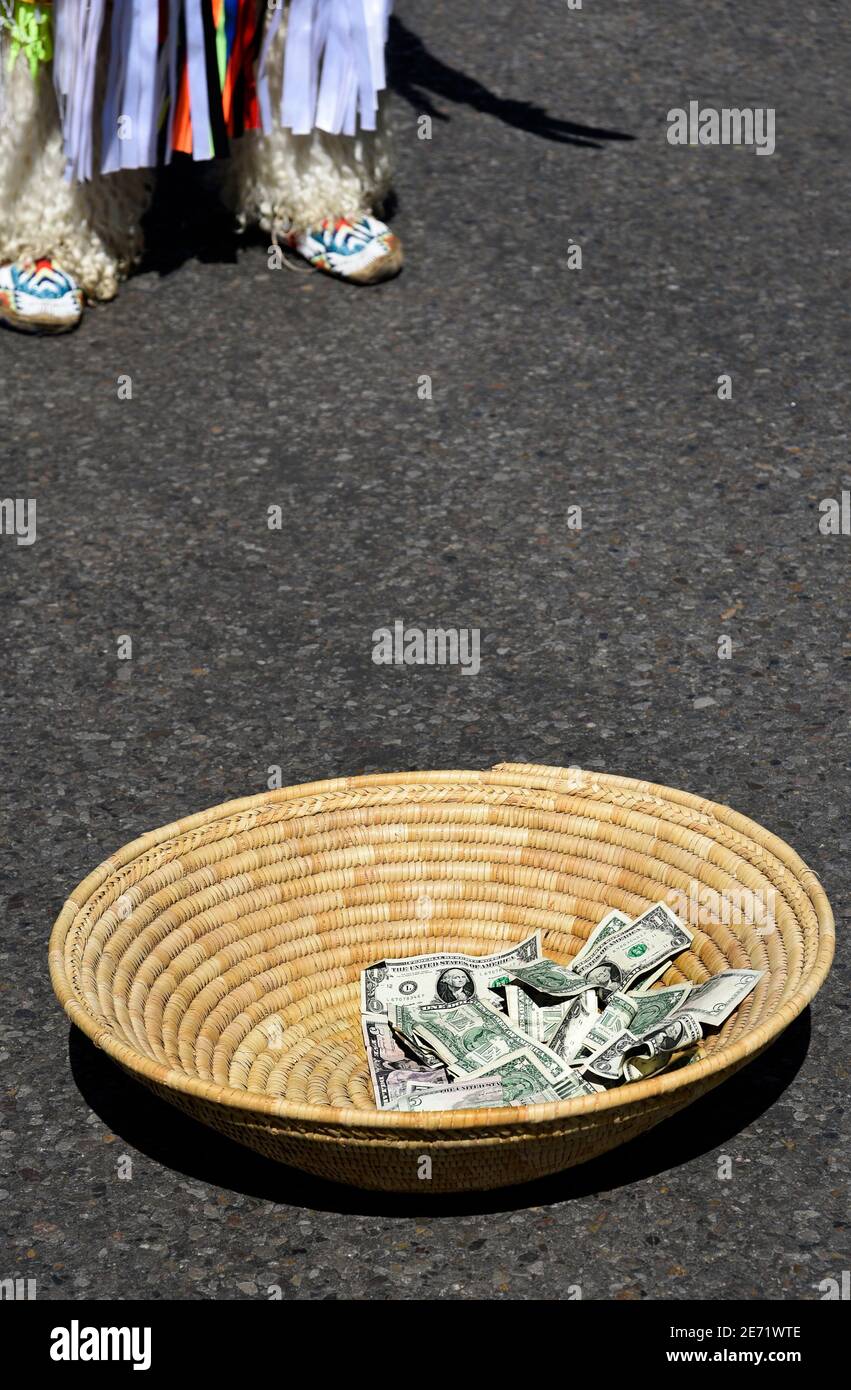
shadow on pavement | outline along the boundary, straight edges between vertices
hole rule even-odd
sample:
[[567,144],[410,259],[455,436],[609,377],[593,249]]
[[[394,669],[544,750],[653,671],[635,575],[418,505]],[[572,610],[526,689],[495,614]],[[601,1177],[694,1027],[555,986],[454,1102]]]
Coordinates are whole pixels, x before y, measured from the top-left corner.
[[193,258],[211,264],[236,264],[238,250],[243,241],[236,229],[234,216],[220,199],[221,161],[215,160],[195,163],[188,155],[176,155],[171,164],[157,171],[151,204],[143,219],[146,251],[139,271],[168,275]]
[[[556,143],[602,149],[607,141],[632,141],[633,135],[601,127],[589,126],[548,114],[547,110],[530,102],[499,97],[480,82],[439,59],[397,18],[391,20],[388,48],[388,85],[417,112],[445,122],[451,118],[434,106],[432,98],[467,106],[508,126]],[[254,238],[240,236],[235,229],[234,218],[220,199],[222,160],[195,162],[187,155],[176,155],[171,164],[157,171],[152,203],[144,218],[146,252],[140,270],[166,275],[193,259],[211,263],[236,263],[239,246]],[[393,207],[384,205],[383,216],[392,217]]]
[[69,1052],[73,1077],[84,1099],[114,1134],[158,1163],[194,1179],[257,1198],[303,1208],[361,1215],[453,1217],[535,1207],[606,1192],[678,1167],[735,1140],[736,1135],[770,1108],[794,1079],[807,1054],[811,1019],[807,1009],[770,1049],[715,1090],[643,1136],[595,1160],[552,1177],[490,1192],[433,1197],[374,1193],[327,1182],[259,1156],[182,1114],[133,1080],[75,1028],[70,1029]]
[[465,105],[517,129],[554,142],[601,149],[604,141],[632,141],[635,137],[627,133],[600,127],[588,126],[554,116],[535,104],[519,100],[499,97],[475,79],[450,66],[432,54],[418,36],[408,29],[397,16],[390,21],[388,52],[388,79],[390,88],[409,103],[418,115],[424,114],[445,122],[450,118],[435,107],[428,94],[461,105]]

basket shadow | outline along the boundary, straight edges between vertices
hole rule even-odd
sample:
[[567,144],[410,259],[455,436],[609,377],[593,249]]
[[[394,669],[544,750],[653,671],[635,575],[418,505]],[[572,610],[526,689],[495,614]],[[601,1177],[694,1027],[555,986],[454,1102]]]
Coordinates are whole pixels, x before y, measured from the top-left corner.
[[793,1080],[808,1053],[811,1017],[808,1008],[767,1051],[722,1085],[654,1129],[607,1154],[556,1175],[515,1186],[478,1193],[426,1196],[372,1192],[329,1182],[270,1160],[220,1135],[167,1104],[129,1076],[73,1026],[70,1031],[69,1056],[73,1078],[83,1098],[114,1134],[158,1163],[194,1179],[260,1199],[294,1207],[360,1215],[452,1217],[508,1211],[553,1204],[613,1190],[668,1171],[723,1146],[771,1107]]

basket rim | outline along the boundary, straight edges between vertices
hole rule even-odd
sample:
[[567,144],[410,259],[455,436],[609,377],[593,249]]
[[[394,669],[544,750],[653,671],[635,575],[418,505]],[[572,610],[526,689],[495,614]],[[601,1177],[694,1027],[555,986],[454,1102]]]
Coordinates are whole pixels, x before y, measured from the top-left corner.
[[[163,1088],[212,1104],[283,1122],[312,1123],[319,1128],[367,1131],[401,1139],[428,1131],[441,1137],[475,1140],[475,1129],[492,1138],[494,1129],[519,1131],[561,1120],[628,1111],[653,1100],[686,1100],[688,1092],[713,1075],[719,1080],[771,1043],[808,1006],[829,973],[835,946],[835,919],[819,878],[789,844],[758,823],[725,805],[664,784],[598,771],[538,764],[498,763],[489,772],[460,769],[364,774],[298,784],[220,803],[136,837],[99,864],[68,896],[53,926],[49,942],[49,965],[52,988],[72,1023],[124,1069]],[[533,1105],[421,1113],[373,1110],[297,1102],[207,1081],[154,1061],[120,1040],[80,1002],[65,971],[64,943],[70,926],[91,896],[117,869],[167,840],[262,805],[346,790],[459,782],[483,786],[506,785],[555,792],[579,772],[603,787],[675,803],[709,816],[764,847],[791,870],[813,907],[819,930],[818,948],[809,970],[790,999],[739,1040],[682,1069],[587,1097]]]

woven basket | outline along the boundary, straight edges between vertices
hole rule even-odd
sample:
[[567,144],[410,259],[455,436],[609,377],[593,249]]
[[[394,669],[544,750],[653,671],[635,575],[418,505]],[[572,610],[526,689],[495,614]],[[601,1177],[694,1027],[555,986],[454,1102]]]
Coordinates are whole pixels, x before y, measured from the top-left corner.
[[[831,910],[817,877],[783,841],[726,807],[661,785],[579,770],[503,763],[490,772],[449,771],[352,777],[296,786],[224,804],[142,836],[88,876],[62,908],[49,944],[52,983],[71,1020],[123,1067],[173,1104],[254,1150],[323,1177],[366,1188],[425,1193],[493,1188],[547,1175],[594,1157],[647,1130],[720,1083],[774,1040],[811,1000],[828,973],[835,939]],[[765,970],[757,989],[717,1033],[706,1037],[697,1063],[588,1098],[523,1107],[431,1113],[382,1112],[375,1109],[359,1025],[358,981],[362,967],[379,959],[450,949],[485,955],[541,927],[545,954],[566,964],[612,906],[634,917],[660,898],[669,902],[695,932],[691,948],[668,970],[664,982],[701,981],[729,966]]]

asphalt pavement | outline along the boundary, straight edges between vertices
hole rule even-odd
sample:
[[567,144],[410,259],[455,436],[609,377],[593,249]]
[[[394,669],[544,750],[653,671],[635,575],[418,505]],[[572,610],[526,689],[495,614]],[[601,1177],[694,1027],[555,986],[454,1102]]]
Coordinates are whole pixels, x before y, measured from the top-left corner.
[[[849,323],[849,18],[838,3],[594,0],[475,4],[399,0],[391,44],[397,211],[408,262],[399,280],[367,291],[269,266],[261,239],[237,240],[215,202],[215,172],[173,168],[152,210],[147,266],[67,340],[0,337],[4,496],[38,499],[36,544],[0,535],[4,575],[3,746],[10,817],[1,859],[8,874],[0,963],[4,1116],[0,1130],[1,1277],[36,1278],[39,1298],[257,1299],[278,1285],[287,1299],[612,1299],[819,1299],[850,1264],[847,1155],[849,533],[824,534],[824,502],[851,490],[847,410]],[[733,806],[787,839],[819,874],[838,917],[837,964],[814,1004],[767,1053],[710,1096],[630,1146],[544,1183],[471,1198],[391,1198],[323,1184],[241,1150],[157,1102],[70,1029],[47,980],[47,934],[67,892],[112,851],[140,833],[217,802],[263,790],[276,766],[287,783],[379,769],[485,767],[501,760],[576,764],[677,785]],[[394,623],[481,631],[481,669],[377,666],[372,632]],[[689,104],[776,111],[776,149],[669,144],[666,113]]]

